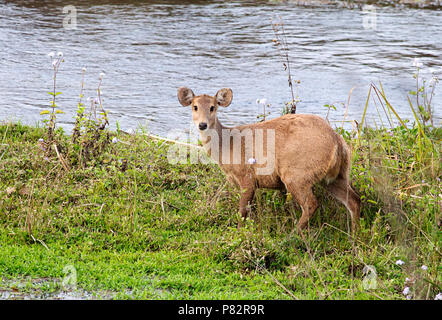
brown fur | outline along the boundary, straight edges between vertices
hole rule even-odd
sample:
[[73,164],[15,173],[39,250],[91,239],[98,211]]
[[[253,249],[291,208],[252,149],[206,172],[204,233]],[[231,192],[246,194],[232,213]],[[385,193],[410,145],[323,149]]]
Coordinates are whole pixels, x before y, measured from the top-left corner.
[[[273,174],[263,175],[256,174],[258,168],[265,167],[265,164],[249,164],[245,158],[245,139],[241,137],[241,164],[223,164],[222,159],[222,129],[228,129],[220,123],[216,115],[218,106],[228,107],[233,97],[231,89],[221,89],[214,97],[206,95],[195,96],[190,89],[181,87],[178,91],[178,98],[182,105],[192,107],[194,123],[198,126],[202,122],[207,123],[209,129],[213,129],[218,132],[219,140],[219,159],[210,153],[212,141],[206,134],[207,130],[200,130],[201,139],[210,155],[220,166],[227,176],[229,180],[239,186],[241,191],[240,212],[243,218],[247,218],[249,205],[253,198],[256,188],[285,189],[292,194],[293,198],[302,208],[302,215],[297,226],[299,231],[306,227],[310,218],[318,207],[318,202],[312,191],[313,185],[323,180],[327,185],[327,189],[333,196],[344,204],[350,212],[352,221],[352,229],[355,230],[359,222],[360,210],[360,199],[350,185],[349,180],[349,174],[351,163],[351,153],[343,138],[334,131],[325,120],[316,115],[302,114],[291,114],[263,122],[240,126],[231,129],[238,129],[240,133],[250,129],[255,139],[255,129],[263,129],[264,137],[263,157],[275,158]],[[267,133],[266,129],[273,129],[275,133],[275,154],[266,154]],[[231,163],[233,162],[233,137],[231,137],[230,150]],[[258,157],[254,150],[253,157]],[[214,107],[212,113],[210,107]]]

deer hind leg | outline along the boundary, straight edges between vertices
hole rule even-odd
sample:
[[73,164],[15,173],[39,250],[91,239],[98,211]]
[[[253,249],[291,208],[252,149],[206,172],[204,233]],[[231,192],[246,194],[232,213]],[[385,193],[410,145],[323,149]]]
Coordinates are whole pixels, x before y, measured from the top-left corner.
[[295,201],[301,206],[302,212],[301,218],[298,222],[297,227],[298,233],[299,233],[308,226],[308,223],[310,219],[314,214],[318,206],[318,202],[312,191],[312,185],[307,185],[300,183],[289,182],[291,183],[286,183],[287,190],[291,193]]
[[[246,187],[241,187],[240,208],[240,212],[243,222],[247,219],[248,214],[250,210],[250,205],[253,199],[255,190],[253,187],[248,186]],[[242,226],[241,225],[241,220],[238,224],[238,227]]]
[[327,186],[327,190],[338,200],[344,204],[350,213],[352,222],[352,231],[355,232],[359,226],[360,210],[361,202],[360,198],[352,188],[346,179],[339,178]]

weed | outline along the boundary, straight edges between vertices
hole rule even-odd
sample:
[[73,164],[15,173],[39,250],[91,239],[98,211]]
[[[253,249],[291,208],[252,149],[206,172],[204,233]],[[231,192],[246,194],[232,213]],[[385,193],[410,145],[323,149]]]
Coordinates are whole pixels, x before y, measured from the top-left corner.
[[[285,106],[282,111],[282,114],[292,113],[296,113],[297,104],[301,101],[298,94],[298,87],[300,83],[300,80],[293,80],[291,71],[289,55],[289,49],[283,21],[281,17],[279,17],[279,22],[272,22],[272,29],[276,38],[272,40],[275,47],[277,48],[281,58],[284,70],[287,72],[288,80],[288,84],[290,89],[291,97],[291,101],[287,102]],[[296,86],[296,96],[293,90],[293,81]]]

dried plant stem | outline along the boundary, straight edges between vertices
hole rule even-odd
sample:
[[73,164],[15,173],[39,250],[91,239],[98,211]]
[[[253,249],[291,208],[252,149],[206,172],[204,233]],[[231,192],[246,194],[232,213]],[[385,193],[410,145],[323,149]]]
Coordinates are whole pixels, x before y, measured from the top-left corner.
[[272,27],[275,37],[274,42],[283,60],[284,69],[287,73],[288,77],[288,83],[292,99],[291,103],[291,108],[290,112],[294,114],[296,111],[296,102],[295,95],[293,89],[293,84],[290,63],[289,54],[288,56],[289,49],[283,21],[280,15],[278,24],[272,21]]
[[54,142],[53,147],[56,152],[57,156],[59,159],[63,167],[66,171],[69,171],[69,167],[68,165],[62,156],[59,152],[56,144]]
[[265,268],[264,268],[257,263],[255,262],[256,265],[258,269],[262,269],[261,270],[266,272],[278,286],[279,286],[290,296],[295,300],[300,300],[296,296],[277,279]]

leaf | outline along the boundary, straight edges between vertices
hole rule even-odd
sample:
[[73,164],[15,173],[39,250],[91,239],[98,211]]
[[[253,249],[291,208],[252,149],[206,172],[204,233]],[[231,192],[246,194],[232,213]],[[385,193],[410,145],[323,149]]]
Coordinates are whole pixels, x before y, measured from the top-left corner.
[[63,114],[66,113],[61,110],[56,110],[56,114]]
[[44,110],[40,112],[40,115],[48,114],[51,112],[47,110]]

